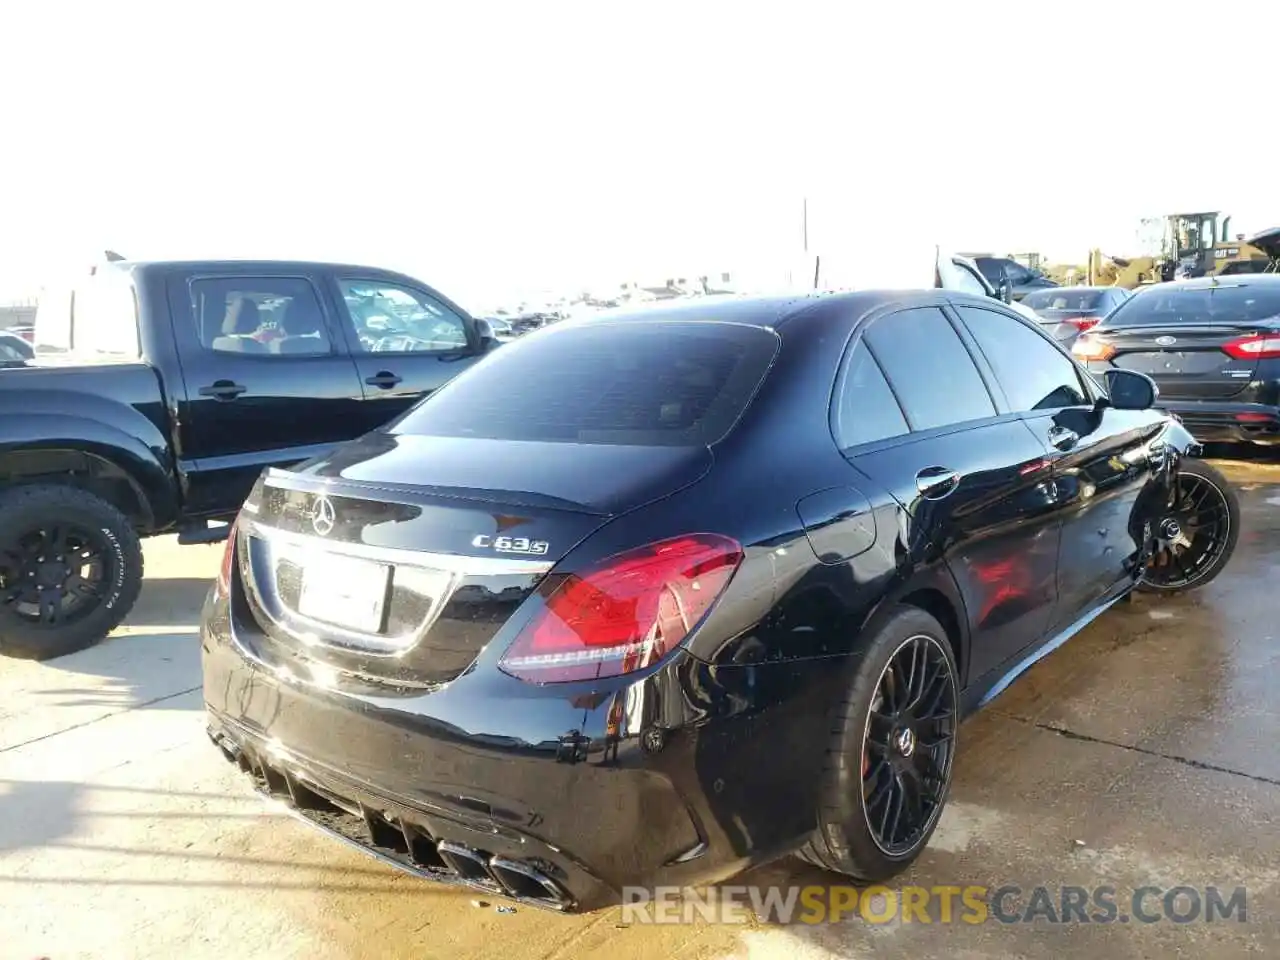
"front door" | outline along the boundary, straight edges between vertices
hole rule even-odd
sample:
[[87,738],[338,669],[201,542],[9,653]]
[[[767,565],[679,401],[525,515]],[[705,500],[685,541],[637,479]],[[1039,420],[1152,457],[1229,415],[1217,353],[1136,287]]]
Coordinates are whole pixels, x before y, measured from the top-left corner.
[[1010,409],[1016,411],[1043,445],[1052,470],[1053,500],[1062,523],[1058,578],[1058,604],[1053,630],[1065,629],[1134,582],[1143,538],[1141,523],[1134,520],[1139,497],[1154,476],[1146,447],[1165,421],[1158,411],[1123,411],[1096,403],[1099,392],[1065,352],[1044,333],[1018,318],[996,310],[959,305],[957,311],[991,366]]
[[353,356],[365,396],[364,414],[367,430],[382,427],[471,365],[481,354],[474,324],[464,312],[439,294],[421,286],[372,274],[364,276],[353,273],[333,276],[329,289],[343,323],[345,336]]
[[1048,474],[1042,445],[1017,416],[1001,414],[965,343],[939,306],[899,311],[873,320],[850,356],[842,390],[862,392],[846,400],[850,425],[862,422],[857,412],[875,407],[875,396],[891,389],[908,432],[890,440],[853,446],[841,441],[852,466],[890,491],[903,506],[905,519],[900,541],[908,564],[946,563],[963,597],[970,636],[968,676],[975,679],[1041,638],[1049,627],[1057,590],[1058,522],[1048,498]]
[[187,513],[196,516],[224,516],[237,511],[263,469],[308,459],[364,432],[361,411],[363,395],[355,367],[319,293],[322,278],[306,271],[290,271],[285,274],[214,273],[172,278],[168,291],[184,384],[178,402],[178,464],[183,477]]

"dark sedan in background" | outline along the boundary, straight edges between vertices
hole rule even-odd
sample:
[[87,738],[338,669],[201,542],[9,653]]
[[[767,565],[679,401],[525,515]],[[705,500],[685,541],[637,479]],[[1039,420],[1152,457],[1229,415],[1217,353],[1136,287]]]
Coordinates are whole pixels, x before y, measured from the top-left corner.
[[1267,274],[1217,279],[1212,277],[1158,284],[1139,290],[1103,321],[1079,337],[1071,349],[1096,374],[1122,368],[1147,374],[1158,383],[1160,406],[1178,415],[1200,440],[1280,444],[1280,275]]
[[1069,347],[1079,335],[1095,326],[1133,294],[1122,287],[1104,286],[1071,286],[1043,289],[1027,294],[1020,303],[1036,313],[1046,331],[1057,340]]

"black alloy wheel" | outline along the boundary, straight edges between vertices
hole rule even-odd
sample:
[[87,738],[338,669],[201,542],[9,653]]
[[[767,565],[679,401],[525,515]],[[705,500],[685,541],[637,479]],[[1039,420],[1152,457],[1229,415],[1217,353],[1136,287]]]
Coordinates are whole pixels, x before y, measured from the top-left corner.
[[1240,514],[1237,495],[1227,480],[1217,470],[1198,460],[1186,460],[1180,464],[1166,501],[1153,518],[1154,551],[1147,564],[1139,588],[1149,592],[1173,593],[1202,586],[1214,578],[1225,566],[1233,552],[1239,535]]
[[21,618],[33,624],[55,628],[66,626],[87,615],[101,602],[105,587],[113,578],[111,543],[101,532],[74,523],[54,521],[22,532],[14,541],[0,545],[0,601]]
[[933,615],[916,606],[900,605],[885,610],[864,629],[859,651],[850,657],[847,689],[833,706],[831,735],[819,790],[815,830],[797,852],[805,861],[866,883],[884,883],[908,867],[921,854],[938,823],[949,792],[959,720],[959,673],[948,633]]
[[96,644],[120,624],[139,597],[143,576],[143,558],[138,534],[128,517],[93,492],[69,486],[33,485],[0,490],[0,654],[40,660],[61,656]]
[[956,686],[949,655],[936,638],[919,634],[904,641],[885,666],[867,715],[862,768],[863,812],[873,840],[886,856],[899,857],[910,854],[927,837],[944,803],[953,758],[957,717]]

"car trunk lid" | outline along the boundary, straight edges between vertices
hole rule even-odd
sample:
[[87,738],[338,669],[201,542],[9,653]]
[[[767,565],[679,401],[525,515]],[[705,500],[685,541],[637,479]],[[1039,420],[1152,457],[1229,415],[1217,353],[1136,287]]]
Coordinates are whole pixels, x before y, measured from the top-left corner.
[[318,676],[333,670],[375,684],[422,688],[446,683],[463,673],[538,585],[557,560],[610,519],[697,482],[712,465],[706,446],[660,447],[496,441],[375,433],[296,470],[269,470],[242,512],[237,546],[238,576],[232,599],[242,605],[245,639],[265,661]]
[[1115,350],[1110,362],[1117,367],[1145,374],[1156,381],[1163,399],[1229,399],[1246,388],[1254,376],[1258,359],[1231,355],[1223,347],[1244,337],[1273,332],[1273,325],[1252,323],[1213,323],[1196,325],[1172,324],[1167,326],[1149,325],[1104,331],[1106,339]]

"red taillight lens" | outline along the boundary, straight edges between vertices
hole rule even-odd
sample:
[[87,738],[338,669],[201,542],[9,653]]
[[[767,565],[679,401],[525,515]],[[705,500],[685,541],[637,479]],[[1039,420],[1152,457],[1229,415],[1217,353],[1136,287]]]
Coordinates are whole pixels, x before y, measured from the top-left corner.
[[1090,334],[1084,334],[1074,341],[1071,348],[1074,355],[1083,360],[1090,361],[1102,361],[1110,359],[1116,353],[1116,349],[1113,345],[1100,341]]
[[1222,346],[1222,350],[1235,359],[1247,360],[1252,359],[1269,359],[1280,358],[1280,336],[1263,336],[1254,334],[1229,341]]
[[1102,318],[1098,317],[1083,317],[1081,318],[1071,318],[1066,321],[1076,327],[1082,333],[1090,329],[1098,324]]
[[216,588],[219,595],[224,597],[229,595],[236,552],[236,525],[232,524],[223,552]]
[[725,589],[742,560],[742,548],[736,541],[719,535],[697,534],[662,541],[613,556],[578,574],[570,574],[550,585],[542,608],[514,641],[498,665],[504,672],[524,680],[541,683],[595,679],[621,675],[651,666],[676,648],[705,615]]

